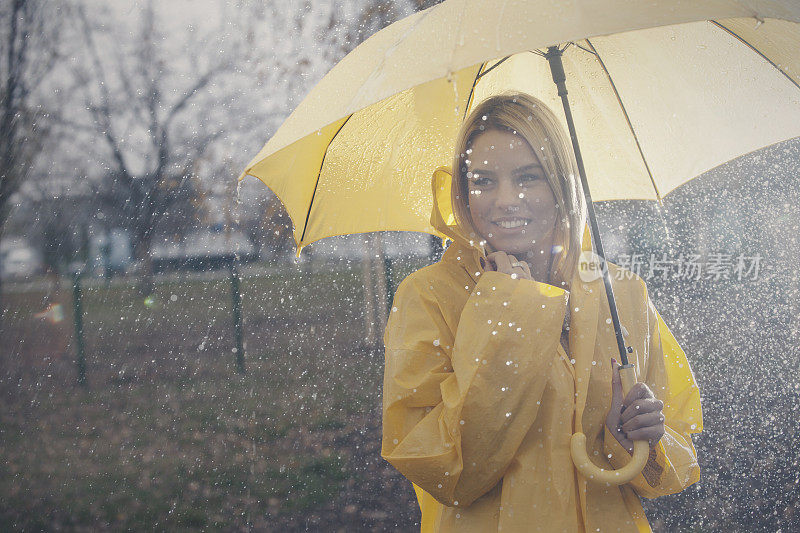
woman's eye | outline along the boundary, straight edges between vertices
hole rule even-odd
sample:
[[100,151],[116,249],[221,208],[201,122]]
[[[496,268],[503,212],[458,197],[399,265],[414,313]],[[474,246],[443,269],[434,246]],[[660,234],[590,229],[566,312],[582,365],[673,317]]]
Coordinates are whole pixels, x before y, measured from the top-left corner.
[[470,183],[474,186],[479,187],[483,187],[488,186],[490,181],[489,178],[483,177],[478,177],[477,175],[472,178],[471,177]]
[[529,186],[538,181],[543,179],[542,177],[535,175],[523,175],[519,180],[519,184],[522,186]]

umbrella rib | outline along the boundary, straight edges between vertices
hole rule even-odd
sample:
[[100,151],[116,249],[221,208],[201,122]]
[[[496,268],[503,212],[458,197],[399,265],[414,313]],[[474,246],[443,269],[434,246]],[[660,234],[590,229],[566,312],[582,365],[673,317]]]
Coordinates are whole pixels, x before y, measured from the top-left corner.
[[660,205],[663,205],[663,200],[643,152],[642,148],[635,130],[630,120],[629,116],[611,76],[598,52],[588,38],[586,42],[589,46],[607,77],[619,105],[622,111],[628,126],[634,138],[638,150],[652,185],[656,194],[657,199]]
[[[477,80],[497,67],[508,59],[510,58],[510,56],[506,56],[493,65],[485,71],[481,73],[478,74],[475,81],[477,82]],[[484,63],[481,68],[483,68],[483,66],[487,63]]]
[[[481,70],[486,66],[487,62],[482,63],[474,80],[468,98],[464,113],[464,117],[465,119],[469,110],[476,85],[480,78],[487,74],[507,60],[512,56],[510,55],[504,57],[485,71]],[[545,56],[538,51],[529,51],[534,54]]]
[[573,42],[574,45],[578,48],[586,52],[591,54],[596,55],[595,52],[592,51],[585,48],[578,44]]
[[304,226],[299,245],[301,245],[304,241],[309,219],[320,178],[322,169],[324,165],[324,161],[330,146],[338,134],[353,115],[351,113],[338,129],[326,146],[320,166],[314,189],[305,221]]
[[709,22],[723,30],[745,45],[751,50],[757,54],[775,68],[783,75],[796,87],[800,90],[800,84],[795,80],[786,72],[759,50],[743,38],[733,31],[720,23],[711,19]]
[[478,81],[482,75],[481,71],[487,63],[485,62],[481,64],[478,70],[478,73],[474,79],[468,97],[465,108],[464,114],[462,120],[465,119],[470,107],[472,100],[475,88]]

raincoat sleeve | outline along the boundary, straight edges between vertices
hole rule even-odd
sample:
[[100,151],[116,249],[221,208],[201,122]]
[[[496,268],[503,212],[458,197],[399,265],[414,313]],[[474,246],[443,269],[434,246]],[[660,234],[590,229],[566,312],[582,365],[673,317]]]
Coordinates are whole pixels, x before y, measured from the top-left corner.
[[[644,380],[658,398],[664,402],[665,432],[658,445],[650,451],[650,455],[644,471],[629,483],[640,497],[651,498],[677,493],[698,481],[700,477],[700,470],[691,434],[702,432],[702,415],[699,390],[685,354],[647,296],[645,289],[650,327],[649,356],[646,361]],[[631,456],[619,443],[606,427],[604,431],[604,450],[613,468],[620,468],[628,462]]]
[[515,280],[503,273],[488,271],[483,274],[469,296],[457,324],[448,324],[441,306],[452,305],[449,300],[437,298],[433,281],[409,277],[399,286],[385,335],[386,357],[383,396],[383,425],[382,456],[407,478],[446,506],[467,506],[493,488],[501,479],[536,417],[550,366],[555,358],[569,293],[555,286],[524,279]]

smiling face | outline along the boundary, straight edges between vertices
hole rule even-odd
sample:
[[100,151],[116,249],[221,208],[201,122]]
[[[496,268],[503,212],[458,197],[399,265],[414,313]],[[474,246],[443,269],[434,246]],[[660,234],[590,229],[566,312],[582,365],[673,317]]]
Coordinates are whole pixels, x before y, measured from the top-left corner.
[[536,154],[523,137],[507,131],[490,129],[475,137],[467,154],[467,188],[469,195],[469,210],[475,230],[485,239],[494,250],[506,252],[522,259],[549,249],[557,217],[556,201]]

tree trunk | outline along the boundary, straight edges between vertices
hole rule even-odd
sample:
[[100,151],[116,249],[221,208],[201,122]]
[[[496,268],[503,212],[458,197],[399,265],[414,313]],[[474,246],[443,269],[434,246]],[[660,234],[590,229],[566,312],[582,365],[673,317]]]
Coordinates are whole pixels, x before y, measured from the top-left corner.
[[139,233],[133,246],[134,256],[139,268],[139,281],[138,290],[142,296],[146,296],[151,295],[154,291],[153,268],[151,252],[152,234],[149,230]]
[[374,295],[374,285],[372,279],[372,270],[370,256],[369,236],[368,235],[364,247],[365,256],[362,262],[362,282],[364,289],[364,343],[371,349],[377,344],[377,336],[375,324]]
[[386,277],[385,258],[381,233],[372,233],[372,251],[371,258],[375,275],[376,311],[375,315],[378,326],[379,340],[381,344],[386,323],[388,317],[387,313],[388,301],[388,290]]
[[[2,284],[3,286],[3,276],[0,266],[0,331],[3,331],[4,319],[6,314],[5,299],[3,295]],[[4,235],[5,223],[8,217],[8,211],[5,205],[0,205],[0,245]]]
[[3,277],[0,271],[0,332],[2,332],[4,323],[4,319],[6,312],[5,303],[5,299],[3,295],[3,287],[2,289],[3,281]]
[[387,310],[388,302],[384,254],[382,243],[382,237],[380,233],[371,233],[366,235],[366,242],[365,246],[366,256],[362,264],[362,279],[365,291],[365,344],[372,350],[378,349],[382,344],[384,331],[387,318]]

